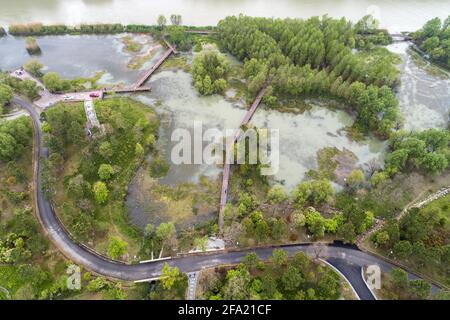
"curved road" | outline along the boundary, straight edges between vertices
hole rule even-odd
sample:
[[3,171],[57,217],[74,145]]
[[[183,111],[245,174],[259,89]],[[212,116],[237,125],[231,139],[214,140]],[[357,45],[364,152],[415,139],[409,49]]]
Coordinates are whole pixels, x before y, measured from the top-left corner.
[[[37,215],[45,231],[51,240],[64,255],[75,263],[81,265],[90,270],[102,275],[113,278],[130,281],[142,280],[160,276],[163,264],[167,262],[170,266],[176,266],[183,272],[191,272],[218,265],[239,263],[248,252],[256,252],[260,258],[267,259],[272,253],[273,248],[257,248],[253,250],[227,251],[220,253],[184,256],[164,261],[158,261],[132,265],[110,260],[75,242],[66,231],[57,217],[51,205],[45,198],[41,189],[40,168],[40,157],[45,156],[46,152],[42,147],[42,134],[39,114],[32,104],[15,96],[13,101],[28,111],[33,119],[35,152],[33,156],[35,188],[35,199],[37,206]],[[353,247],[336,245],[312,245],[290,245],[280,246],[291,255],[299,251],[303,251],[315,257],[325,259],[344,275],[362,300],[371,300],[375,299],[363,280],[361,276],[361,268],[366,265],[377,264],[382,271],[389,271],[395,266],[376,257],[363,252]],[[410,274],[411,279],[417,277]]]

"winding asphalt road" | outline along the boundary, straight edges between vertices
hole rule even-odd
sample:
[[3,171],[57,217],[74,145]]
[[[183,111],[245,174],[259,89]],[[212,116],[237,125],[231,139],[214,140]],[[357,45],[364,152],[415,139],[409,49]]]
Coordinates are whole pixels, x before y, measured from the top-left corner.
[[[142,280],[160,276],[163,264],[167,263],[172,266],[176,266],[183,272],[190,272],[225,264],[235,264],[240,262],[244,256],[250,252],[255,252],[261,259],[268,259],[272,253],[273,248],[256,248],[252,250],[232,251],[225,251],[220,253],[197,255],[190,255],[163,261],[157,261],[139,264],[127,264],[111,260],[94,252],[90,249],[79,244],[72,239],[59,220],[50,204],[45,198],[41,189],[40,168],[40,158],[46,156],[47,152],[42,145],[42,133],[39,113],[32,104],[18,97],[14,97],[14,102],[27,110],[30,114],[34,124],[34,137],[35,151],[33,157],[35,188],[35,198],[38,218],[48,236],[57,247],[64,255],[75,263],[83,266],[87,269],[108,277],[129,281]],[[309,245],[286,245],[278,247],[285,249],[291,255],[301,250],[317,258],[325,259],[337,269],[346,277],[361,300],[374,300],[375,298],[366,285],[361,275],[361,267],[369,265],[378,265],[382,271],[388,272],[395,266],[367,253],[361,251],[353,247],[334,244],[323,245],[313,244]],[[411,274],[410,274],[410,278],[418,278]]]

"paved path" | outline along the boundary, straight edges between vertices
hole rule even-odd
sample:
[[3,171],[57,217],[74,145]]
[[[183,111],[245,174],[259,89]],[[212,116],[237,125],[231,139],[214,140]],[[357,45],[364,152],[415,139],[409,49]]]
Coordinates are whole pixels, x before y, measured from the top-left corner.
[[33,102],[38,107],[43,110],[57,103],[62,101],[73,102],[78,102],[87,100],[92,99],[91,94],[96,94],[99,98],[103,96],[103,90],[92,90],[80,92],[65,93],[61,94],[56,93],[52,93],[46,88],[42,82],[34,77],[24,70],[15,70],[10,75],[14,77],[22,80],[27,79],[35,82],[41,89],[39,93],[40,97],[39,99]]

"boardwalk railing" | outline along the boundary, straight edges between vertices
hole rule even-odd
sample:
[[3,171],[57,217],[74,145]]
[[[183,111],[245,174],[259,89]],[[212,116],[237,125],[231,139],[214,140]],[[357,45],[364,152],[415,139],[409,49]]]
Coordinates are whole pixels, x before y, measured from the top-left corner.
[[223,229],[224,217],[224,212],[227,201],[230,175],[230,168],[233,158],[232,146],[235,142],[239,140],[241,131],[241,127],[248,124],[258,107],[261,102],[264,95],[267,89],[267,85],[265,85],[260,91],[251,106],[248,110],[241,122],[239,128],[237,128],[231,140],[229,140],[226,147],[226,151],[224,167],[223,171],[222,184],[220,203],[219,216],[219,221],[218,225],[219,229],[219,234],[222,234]]

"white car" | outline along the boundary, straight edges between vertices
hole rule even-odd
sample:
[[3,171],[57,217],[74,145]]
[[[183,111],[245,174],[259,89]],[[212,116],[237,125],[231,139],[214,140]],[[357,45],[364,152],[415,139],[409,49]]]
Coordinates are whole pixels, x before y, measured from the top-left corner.
[[72,100],[75,98],[72,96],[66,95],[63,97],[64,101]]

